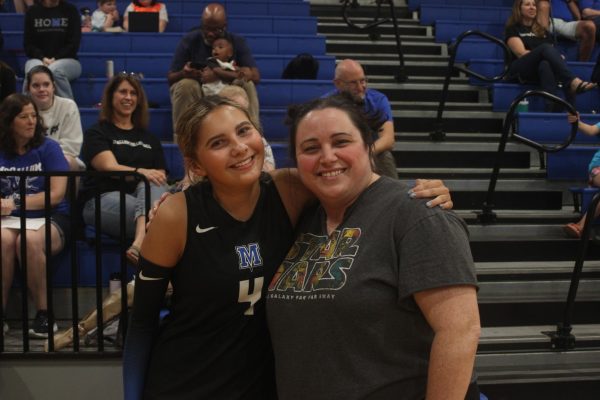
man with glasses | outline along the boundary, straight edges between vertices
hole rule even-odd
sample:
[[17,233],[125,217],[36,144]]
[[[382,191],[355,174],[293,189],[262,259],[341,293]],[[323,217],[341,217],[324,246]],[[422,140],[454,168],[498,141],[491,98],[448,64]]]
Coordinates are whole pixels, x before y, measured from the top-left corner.
[[234,34],[226,31],[227,23],[227,17],[223,5],[216,3],[210,3],[204,9],[201,19],[201,28],[188,33],[182,38],[175,51],[170,69],[167,76],[170,87],[172,110],[173,124],[175,128],[176,122],[187,106],[203,97],[201,85],[203,80],[212,81],[215,74],[218,75],[219,71],[214,69],[206,68],[206,59],[212,56],[212,44],[216,38],[226,35],[231,39],[233,46],[235,63],[239,69],[239,79],[235,81],[245,90],[249,98],[249,111],[254,117],[258,117],[258,100],[255,85],[260,79],[260,75],[254,59],[243,37]]
[[334,83],[336,90],[326,94],[326,96],[339,93],[346,93],[350,94],[356,103],[363,106],[364,111],[370,116],[378,116],[384,121],[379,130],[378,135],[374,140],[373,151],[376,161],[377,172],[383,175],[398,178],[395,161],[391,153],[395,142],[395,137],[392,113],[390,104],[386,96],[382,93],[378,91],[367,87],[368,80],[361,65],[353,59],[344,59],[337,64],[335,72]]

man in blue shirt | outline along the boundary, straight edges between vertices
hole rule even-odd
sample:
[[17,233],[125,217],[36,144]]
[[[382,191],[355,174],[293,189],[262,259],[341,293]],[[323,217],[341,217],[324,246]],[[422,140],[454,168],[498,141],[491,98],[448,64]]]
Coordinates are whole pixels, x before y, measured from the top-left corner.
[[377,162],[377,169],[380,174],[396,178],[398,178],[395,161],[391,153],[395,142],[395,137],[392,112],[390,104],[386,96],[382,93],[376,90],[367,88],[368,81],[363,69],[359,63],[351,59],[345,59],[338,63],[335,71],[334,84],[336,89],[326,94],[325,96],[340,93],[347,93],[351,95],[357,104],[363,105],[365,112],[370,116],[377,115],[384,121],[381,126],[377,135],[374,139],[373,152]]
[[234,51],[233,58],[239,70],[239,77],[236,81],[244,88],[249,98],[249,111],[254,117],[258,117],[258,99],[255,86],[261,78],[255,61],[243,37],[227,32],[227,17],[223,5],[216,3],[210,3],[204,9],[201,19],[201,28],[188,33],[182,38],[175,51],[169,72],[167,76],[170,87],[174,133],[176,122],[187,106],[203,97],[201,85],[203,80],[214,81],[214,74],[218,75],[219,71],[205,67],[206,59],[212,56],[212,44],[215,39],[225,34],[231,39]]

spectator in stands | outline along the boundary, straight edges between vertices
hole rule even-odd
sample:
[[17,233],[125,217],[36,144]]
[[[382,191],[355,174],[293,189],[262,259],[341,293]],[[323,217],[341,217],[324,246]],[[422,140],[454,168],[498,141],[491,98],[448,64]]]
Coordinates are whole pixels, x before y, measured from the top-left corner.
[[206,59],[206,78],[202,78],[202,90],[205,95],[214,95],[219,93],[224,87],[240,77],[243,73],[236,67],[235,60],[233,60],[234,49],[230,36],[223,34],[212,42],[212,56]]
[[[194,65],[203,63],[212,53],[212,42],[226,31],[227,25],[227,17],[223,5],[216,3],[211,3],[206,6],[202,14],[202,24],[200,30],[195,30],[185,35],[176,48],[168,75],[172,106],[173,123],[174,133],[177,121],[188,105],[197,101],[204,96],[201,85],[203,81],[208,78],[211,71],[195,68]],[[234,57],[237,66],[243,75],[239,82],[246,92],[250,101],[250,111],[254,118],[258,120],[258,99],[255,86],[260,80],[260,75],[254,59],[245,41],[241,36],[228,32],[232,40],[235,52]]]
[[159,32],[165,32],[166,28],[169,21],[166,6],[164,3],[158,2],[154,0],[135,0],[128,5],[124,12],[123,19],[123,27],[125,31],[129,31],[129,12],[159,12]]
[[[588,184],[591,186],[600,187],[600,151],[597,151],[590,162],[588,168],[589,179]],[[569,123],[573,123],[579,120],[578,127],[579,131],[589,136],[598,136],[600,133],[600,123],[593,125],[588,124],[581,121],[579,119],[579,114],[576,115],[568,114]],[[570,223],[562,227],[567,236],[575,238],[580,238],[582,234],[586,217],[585,213],[580,220],[575,223]],[[594,211],[594,217],[600,216],[600,206]]]
[[119,13],[117,9],[115,0],[98,0],[98,8],[93,13],[91,17],[91,28],[93,32],[119,32],[123,30],[118,24],[120,19]]
[[373,152],[375,156],[376,164],[378,173],[394,178],[398,178],[395,161],[391,152],[395,142],[395,137],[392,112],[390,104],[386,96],[382,93],[376,90],[368,88],[368,80],[361,65],[353,59],[346,59],[339,62],[336,67],[334,80],[335,90],[326,94],[325,96],[341,93],[346,93],[350,94],[357,104],[361,104],[365,112],[370,115],[379,117],[384,121],[379,130],[374,138]]
[[[507,21],[505,33],[505,41],[516,58],[509,67],[508,78],[517,80],[522,83],[539,83],[542,90],[557,95],[558,83],[562,81],[567,97],[572,101],[575,95],[598,87],[595,83],[587,82],[575,76],[570,70],[558,50],[553,46],[553,42],[549,34],[537,20],[537,10],[535,0],[515,0],[512,10],[512,14]],[[548,111],[552,110],[552,103],[547,103]]]
[[18,13],[25,13],[27,9],[33,6],[34,2],[34,0],[13,0],[14,2],[15,11]]
[[[16,76],[14,72],[11,67],[4,63],[5,62],[0,61],[0,103],[10,94],[15,93],[16,89]],[[0,52],[3,48],[3,37],[1,27],[0,28]]]
[[[136,280],[133,311],[126,341],[123,366],[125,399],[138,399],[152,395],[168,394],[174,398],[241,398],[274,399],[274,381],[271,348],[265,321],[265,296],[267,286],[293,239],[293,226],[310,196],[298,181],[294,170],[275,170],[268,175],[262,172],[264,146],[256,123],[246,110],[238,104],[218,96],[210,96],[191,104],[178,121],[178,142],[188,168],[205,179],[183,192],[170,196],[156,215],[143,242],[139,276]],[[169,318],[159,330],[157,316],[169,282],[173,284],[173,295]],[[437,181],[426,185],[443,195],[432,201],[432,205],[450,201],[446,189]]]
[[[165,168],[166,164],[160,140],[147,130],[148,122],[148,106],[145,93],[137,76],[124,73],[120,73],[111,78],[104,89],[100,119],[98,123],[86,130],[81,153],[83,160],[91,171],[126,171],[135,172],[146,177],[150,183],[152,202],[167,190]],[[95,225],[95,207],[94,194],[101,193],[101,210],[102,220],[101,231],[116,238],[120,237],[120,181],[112,178],[87,176],[83,179],[81,196],[85,204],[83,208],[83,219],[86,224]],[[144,184],[141,179],[133,178],[126,181],[126,237],[134,240],[126,254],[129,261],[133,264],[137,264],[139,250],[145,234],[145,195]]]
[[559,37],[565,38],[574,41],[579,41],[579,50],[578,61],[589,61],[596,42],[596,26],[592,21],[584,20],[582,16],[576,1],[571,0],[567,1],[563,0],[552,0],[551,4],[547,1],[538,1],[539,6],[543,4],[549,6],[538,9],[537,19],[539,23],[551,33],[555,33]]
[[[43,224],[38,230],[27,230],[25,238],[26,244],[27,286],[37,312],[28,334],[34,338],[45,338],[48,333],[48,320],[46,286],[46,257],[58,254],[69,240],[71,221],[67,204],[64,199],[67,182],[67,177],[50,177],[50,204],[46,204],[45,198],[46,182],[44,177],[27,177],[25,185],[26,199],[20,198],[19,177],[12,177],[2,177],[0,186],[1,202],[1,216],[20,216],[24,211],[27,218],[37,218],[44,217],[46,207],[51,209],[50,243],[51,248],[47,250],[45,238],[46,230]],[[68,170],[68,165],[58,143],[44,137],[42,120],[38,115],[37,108],[30,98],[21,94],[12,94],[0,104],[0,170],[49,172]],[[3,309],[5,309],[13,279],[16,259],[21,263],[21,235],[19,229],[8,229],[3,226],[1,234],[2,242],[1,255],[2,259]],[[7,332],[8,326],[4,323],[3,329]],[[58,330],[55,323],[52,330]]]
[[85,170],[85,166],[79,158],[83,136],[82,128],[79,111],[76,104],[73,100],[60,97],[55,95],[55,83],[53,75],[50,69],[42,64],[34,67],[27,73],[26,80],[26,85],[27,91],[35,103],[44,122],[45,134],[59,143],[67,160],[70,170],[75,171]]
[[423,201],[410,201],[406,195],[407,187],[396,180],[380,176],[372,170],[373,133],[380,127],[378,118],[370,126],[355,103],[346,97],[332,96],[315,100],[290,111],[287,116],[291,126],[290,153],[295,158],[301,182],[320,202],[305,209],[296,228],[296,241],[270,283],[267,295],[267,314],[274,352],[279,400],[314,398],[442,399],[479,399],[479,392],[472,376],[480,328],[476,291],[476,277],[465,224],[455,214],[425,207]]
[[[56,85],[56,94],[64,98],[75,99],[69,82],[81,76],[81,66],[77,58],[77,53],[79,48],[81,36],[81,21],[79,13],[74,5],[62,0],[42,0],[30,7],[25,16],[24,39],[24,48],[28,59],[25,65],[25,75],[32,68],[38,65],[46,65],[54,74]],[[23,89],[25,92],[25,82]]]

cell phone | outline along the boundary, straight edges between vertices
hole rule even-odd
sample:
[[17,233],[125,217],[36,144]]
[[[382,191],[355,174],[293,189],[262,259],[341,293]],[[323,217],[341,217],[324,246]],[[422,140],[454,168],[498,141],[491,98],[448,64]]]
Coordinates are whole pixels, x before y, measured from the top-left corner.
[[194,69],[201,70],[205,68],[207,66],[206,63],[202,62],[191,62],[190,65],[190,67]]

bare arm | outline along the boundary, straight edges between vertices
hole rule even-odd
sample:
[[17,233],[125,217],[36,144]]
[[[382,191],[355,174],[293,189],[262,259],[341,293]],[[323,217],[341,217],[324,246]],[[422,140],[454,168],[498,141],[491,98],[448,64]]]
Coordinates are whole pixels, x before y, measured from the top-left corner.
[[395,142],[394,126],[392,121],[386,121],[379,130],[378,134],[378,138],[373,144],[373,150],[374,154],[379,154],[384,151],[388,150],[392,150]]
[[302,211],[307,204],[315,199],[314,195],[302,184],[298,176],[297,170],[294,168],[287,168],[285,169],[278,169],[269,172],[273,179],[276,185],[291,222],[295,226]]
[[480,323],[475,288],[471,286],[450,286],[415,293],[414,298],[434,332],[434,337],[430,354],[428,374],[426,400],[463,400],[470,382],[480,333]]
[[167,21],[162,19],[160,20],[159,21],[159,32],[161,33],[165,31],[167,26]]
[[576,115],[569,114],[567,115],[569,123],[574,123],[575,121],[579,121],[578,124],[578,130],[586,135],[591,136],[595,136],[599,134],[600,134],[600,129],[599,127],[595,125],[591,125],[583,122],[579,119],[579,113]]
[[174,266],[182,256],[187,237],[187,207],[184,193],[179,193],[164,197],[164,203],[160,205],[160,210],[156,210],[149,226],[141,248],[141,253],[144,258],[155,264],[163,266]]
[[91,159],[91,166],[98,171],[127,171],[132,172],[136,170],[139,173],[143,175],[152,183],[158,185],[162,185],[166,183],[166,174],[165,170],[159,169],[154,169],[138,168],[131,166],[122,165],[118,163],[113,153],[109,150],[106,150],[99,153]]
[[549,0],[539,0],[537,3],[537,22],[548,31],[550,24],[550,8],[551,8]]
[[580,20],[582,19],[582,15],[577,3],[575,3],[577,2],[572,0],[567,3],[567,6],[569,10],[573,16],[574,20]]
[[583,19],[591,19],[595,17],[600,16],[600,10],[596,10],[592,8],[586,8],[582,10],[581,13]]
[[[53,207],[59,204],[63,199],[66,191],[67,183],[67,177],[50,177],[50,205]],[[45,208],[45,192],[41,192],[31,195],[27,195],[25,201],[21,200],[21,207],[27,210],[40,210]]]
[[529,53],[529,50],[526,50],[525,46],[523,42],[520,38],[515,36],[516,37],[510,37],[507,42],[508,46],[516,57],[519,58],[523,56],[528,53]]

